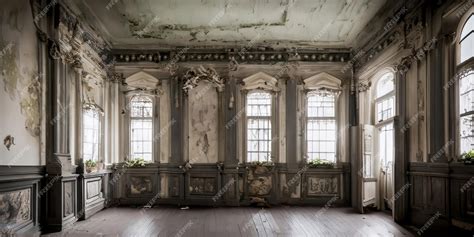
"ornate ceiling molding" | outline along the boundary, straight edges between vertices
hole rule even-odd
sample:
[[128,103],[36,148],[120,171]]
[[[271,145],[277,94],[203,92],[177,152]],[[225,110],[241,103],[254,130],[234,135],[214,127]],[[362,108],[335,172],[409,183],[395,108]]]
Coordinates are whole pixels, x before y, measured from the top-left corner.
[[313,51],[299,52],[296,56],[293,52],[287,51],[258,51],[260,50],[240,52],[234,49],[224,49],[217,51],[208,51],[204,50],[192,52],[184,51],[177,49],[176,50],[166,51],[147,51],[117,52],[113,54],[118,63],[131,63],[144,62],[157,63],[170,61],[177,62],[227,62],[232,61],[235,66],[235,62],[242,63],[260,63],[285,62],[291,60],[313,62],[347,62],[350,58],[350,53],[347,51],[339,51],[329,52]]

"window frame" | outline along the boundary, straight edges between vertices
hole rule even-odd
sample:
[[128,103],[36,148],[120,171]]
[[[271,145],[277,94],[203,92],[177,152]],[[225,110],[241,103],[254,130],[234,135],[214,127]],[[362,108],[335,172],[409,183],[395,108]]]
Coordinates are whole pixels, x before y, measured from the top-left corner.
[[147,162],[154,163],[159,163],[160,159],[159,157],[160,151],[160,140],[156,137],[159,133],[160,126],[159,117],[159,98],[156,94],[146,91],[142,91],[140,92],[132,92],[126,93],[125,100],[126,107],[124,111],[125,115],[125,127],[124,131],[125,135],[124,143],[124,152],[127,160],[132,159],[131,149],[132,143],[132,133],[131,135],[132,121],[131,113],[132,105],[132,98],[139,96],[145,96],[151,99],[152,103],[152,117],[151,115],[152,123],[152,152],[151,159]]
[[[470,57],[463,60],[462,59],[462,44],[466,39],[470,38],[474,41],[474,29],[470,30],[464,37],[462,35],[467,24],[470,20],[474,23],[474,12],[470,12],[469,11],[461,22],[460,26],[458,40],[456,46],[457,44],[458,60],[457,65],[462,64],[465,62],[470,61],[474,58],[474,53]],[[474,42],[473,45],[472,45],[474,48]]]
[[100,108],[96,105],[91,105],[87,104],[82,107],[81,112],[81,147],[80,151],[81,153],[81,157],[84,163],[86,161],[84,151],[85,145],[84,147],[85,141],[84,142],[85,136],[85,123],[84,125],[85,120],[84,118],[86,114],[85,112],[88,111],[93,111],[97,114],[98,118],[98,127],[97,132],[98,130],[97,155],[97,160],[95,160],[91,159],[96,162],[104,162],[105,164],[104,157],[104,118],[102,109]]
[[[250,90],[245,95],[245,138],[244,136],[245,141],[244,146],[245,144],[245,158],[246,162],[269,162],[274,161],[274,148],[273,144],[274,140],[274,135],[275,123],[273,118],[275,114],[274,107],[274,96],[271,92],[263,90]],[[268,119],[270,123],[270,134],[271,136],[269,140],[257,140],[257,142],[264,141],[269,142],[269,146],[270,150],[269,155],[270,155],[268,159],[263,161],[259,160],[255,161],[248,161],[248,154],[250,153],[248,149],[248,131],[249,133],[248,123],[249,119],[253,119]],[[247,111],[248,105],[248,99],[249,95],[258,93],[267,93],[270,97],[270,112],[271,112],[270,116],[249,116]],[[258,150],[254,153],[260,153]]]
[[474,7],[471,7],[471,9],[465,13],[463,17],[460,19],[457,30],[457,35],[454,52],[456,52],[455,73],[455,82],[453,86],[454,94],[453,100],[455,105],[455,112],[453,120],[457,122],[451,127],[454,127],[454,133],[455,135],[453,139],[455,141],[454,154],[455,159],[460,159],[463,154],[462,150],[461,129],[461,119],[470,115],[474,114],[474,111],[461,112],[461,85],[461,81],[471,74],[474,74],[474,56],[467,58],[462,61],[461,54],[461,50],[462,42],[470,37],[474,39],[474,30],[472,30],[463,37],[462,36],[465,27],[469,20],[474,21]]
[[304,140],[303,149],[303,158],[308,161],[315,160],[308,157],[308,147],[309,143],[308,136],[308,123],[310,119],[309,115],[308,106],[308,100],[310,96],[316,95],[324,93],[331,93],[334,98],[334,117],[310,117],[314,120],[334,120],[335,128],[335,145],[334,150],[335,148],[334,154],[335,156],[332,162],[337,163],[339,159],[339,151],[338,147],[339,147],[338,119],[339,115],[338,110],[339,106],[338,105],[338,98],[339,94],[336,92],[316,90],[305,90],[303,108],[304,106],[304,123],[302,124],[304,133],[303,142]]
[[[384,71],[377,76],[376,87],[375,85],[374,96],[374,101],[373,105],[374,111],[374,115],[373,117],[375,126],[377,127],[381,127],[389,123],[393,122],[397,114],[397,110],[396,85],[396,76],[394,72],[392,71]],[[378,110],[377,105],[382,102],[390,100],[393,96],[393,111],[392,116],[385,119],[379,120],[378,119]],[[393,78],[393,90],[378,97],[377,96],[378,84],[382,82],[381,81],[384,76],[389,73],[392,74]],[[383,119],[383,114],[382,117]]]
[[[382,167],[387,168],[388,166],[382,165],[382,160],[380,146],[380,131],[387,126],[392,126],[393,143],[395,146],[395,119],[397,115],[397,105],[398,101],[396,96],[397,84],[396,72],[392,68],[382,70],[374,76],[375,86],[373,93],[373,105],[372,103],[373,113],[372,118],[373,118],[375,130],[377,135],[374,144],[374,149],[376,150],[372,158],[372,168],[377,169],[378,167]],[[377,105],[382,102],[391,99],[389,98],[393,98],[393,111],[392,116],[382,120],[378,120],[378,112]],[[386,74],[391,74],[393,83],[393,89],[385,94],[378,96],[379,83],[383,83],[382,82]],[[392,160],[392,168],[395,161],[395,149],[393,149]],[[374,170],[372,170],[372,174],[378,173]],[[375,165],[379,163],[379,166]]]

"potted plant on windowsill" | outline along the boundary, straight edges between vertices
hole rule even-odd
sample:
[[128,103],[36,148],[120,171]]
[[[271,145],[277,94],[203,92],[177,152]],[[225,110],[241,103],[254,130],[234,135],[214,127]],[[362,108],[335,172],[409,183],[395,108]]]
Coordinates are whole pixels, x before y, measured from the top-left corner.
[[86,160],[85,163],[86,172],[89,173],[98,171],[97,170],[97,162],[96,162],[92,160]]
[[271,160],[269,161],[258,161],[248,162],[247,165],[247,169],[249,169],[249,168],[260,174],[263,173],[271,172],[275,166],[275,165]]
[[125,167],[130,168],[145,167],[149,162],[145,160],[142,158],[136,158],[134,159],[133,159],[125,161]]
[[460,159],[459,161],[460,161],[467,165],[471,165],[474,164],[474,150],[470,150],[469,152],[463,154]]
[[314,159],[307,162],[307,164],[309,167],[310,168],[334,168],[335,164],[334,162],[325,159],[321,159],[317,158],[318,159]]

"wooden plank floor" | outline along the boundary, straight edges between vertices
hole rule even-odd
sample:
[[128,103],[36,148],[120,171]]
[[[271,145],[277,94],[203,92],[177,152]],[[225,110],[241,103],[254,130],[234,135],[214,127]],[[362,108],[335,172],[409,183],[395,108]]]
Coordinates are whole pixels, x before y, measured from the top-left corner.
[[142,212],[140,208],[122,207],[116,207],[103,210],[87,220],[78,222],[68,229],[58,233],[53,233],[45,236],[177,236],[190,236],[195,237],[206,236],[223,236],[227,237],[238,236],[357,236],[413,236],[410,232],[392,221],[390,216],[386,213],[378,212],[367,214],[357,214],[350,208],[335,208],[323,209],[319,207],[294,207],[282,206],[263,209],[248,207],[224,207],[218,208],[192,207],[188,210],[181,210],[176,207],[167,207],[159,206]]

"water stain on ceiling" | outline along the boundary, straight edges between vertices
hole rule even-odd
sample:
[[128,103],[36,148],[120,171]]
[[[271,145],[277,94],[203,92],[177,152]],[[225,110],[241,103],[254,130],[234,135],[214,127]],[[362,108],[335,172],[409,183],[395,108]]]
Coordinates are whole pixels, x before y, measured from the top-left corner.
[[354,39],[369,22],[386,2],[386,0],[235,0],[205,0],[199,1],[175,0],[75,0],[70,3],[82,17],[103,34],[112,45],[118,48],[129,48],[135,46],[158,45],[162,47],[171,47],[187,45],[196,46],[229,46],[244,45],[253,40],[255,45],[264,44],[271,47],[306,46],[311,47],[352,47]]

